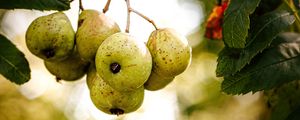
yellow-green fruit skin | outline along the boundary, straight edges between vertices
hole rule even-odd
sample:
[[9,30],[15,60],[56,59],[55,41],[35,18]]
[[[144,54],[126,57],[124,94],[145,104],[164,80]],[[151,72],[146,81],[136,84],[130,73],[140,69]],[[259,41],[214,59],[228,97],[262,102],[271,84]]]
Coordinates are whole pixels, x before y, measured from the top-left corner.
[[163,29],[159,29],[152,32],[147,43],[147,47],[148,47],[153,59],[153,69],[157,74],[162,75],[168,77],[175,76],[181,73],[186,69],[189,64],[191,60],[191,47],[190,47],[186,38],[178,33],[173,29],[169,28],[165,28]]
[[69,20],[67,16],[62,12],[55,12],[55,13],[45,16],[43,16],[39,17],[32,22],[28,28],[26,32],[26,44],[29,51],[38,57],[43,59],[47,61],[59,61],[63,60],[67,58],[69,54],[71,54],[75,45],[74,46],[75,40],[75,33]]
[[44,61],[44,64],[47,70],[52,74],[58,78],[61,79],[68,81],[72,81],[77,80],[84,76],[88,69],[89,63],[89,62],[82,60],[76,51],[74,51],[72,55],[71,55],[66,59],[65,60],[56,62]]
[[115,33],[120,32],[120,29],[118,25],[113,20],[101,13],[95,10],[85,10],[83,11],[82,11],[79,17],[78,24],[78,28],[76,34],[76,45],[78,49],[78,51],[81,57],[85,60],[90,61],[94,61],[97,50],[100,45],[106,38]]
[[89,88],[90,92],[90,97],[94,105],[100,110],[108,114],[118,114],[111,111],[114,109],[122,110],[124,114],[125,113],[129,113],[135,111],[142,105],[144,97],[144,88],[142,87],[139,88],[134,91],[128,92],[120,92],[114,89],[109,85],[98,75],[96,71],[95,66],[91,66],[87,74],[87,84]]
[[149,78],[144,85],[144,88],[147,90],[154,91],[159,90],[167,86],[169,83],[173,81],[175,77],[167,77],[161,76],[153,72],[152,72]]
[[152,56],[153,65],[151,74],[145,85],[145,89],[150,90],[158,90],[163,88],[171,82],[174,78],[176,76],[183,72],[187,68],[191,61],[191,48],[188,44],[188,42],[186,38],[178,33],[173,29],[169,28],[162,28],[164,29],[159,29],[152,32],[148,40],[147,45]]
[[[97,52],[95,61],[98,74],[111,86],[115,89],[119,91],[130,91],[138,89],[145,83],[149,76],[151,72],[152,66],[152,60],[151,55],[145,44],[141,41],[139,41],[135,38],[127,33],[120,32],[113,35],[109,37],[102,43]],[[118,63],[121,67],[120,71],[116,73],[112,72],[110,67],[112,63]]]

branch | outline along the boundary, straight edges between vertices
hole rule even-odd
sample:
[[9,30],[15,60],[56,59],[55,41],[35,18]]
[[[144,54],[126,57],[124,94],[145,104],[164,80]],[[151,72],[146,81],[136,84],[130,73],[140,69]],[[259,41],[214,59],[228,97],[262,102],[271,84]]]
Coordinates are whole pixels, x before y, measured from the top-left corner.
[[84,9],[82,4],[82,0],[79,0],[79,8],[82,12]]
[[146,20],[153,25],[156,30],[158,30],[158,28],[155,23],[155,22],[146,16],[136,10],[132,8],[131,9],[130,2],[129,0],[125,0],[127,5],[127,23],[126,30],[124,30],[128,33],[129,33],[130,23],[130,13],[132,12],[138,15]]
[[130,11],[131,13],[130,1],[128,0],[124,0],[126,1],[127,9],[127,23],[125,32],[129,33],[130,23]]
[[103,13],[106,13],[109,9],[110,4],[111,0],[107,0],[107,2],[104,8],[103,9]]
[[292,1],[284,0],[284,2],[294,14],[295,17],[297,22],[300,22],[300,17],[299,17],[297,9]]
[[158,28],[153,20],[152,20],[146,16],[134,9],[131,9],[132,12],[138,15],[146,20],[152,24],[157,31]]

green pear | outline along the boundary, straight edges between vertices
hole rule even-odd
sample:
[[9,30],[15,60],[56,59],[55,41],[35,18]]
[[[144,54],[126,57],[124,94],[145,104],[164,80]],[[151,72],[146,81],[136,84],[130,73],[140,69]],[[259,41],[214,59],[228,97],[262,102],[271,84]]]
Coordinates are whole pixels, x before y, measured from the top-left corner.
[[91,65],[89,70],[87,74],[87,84],[89,88],[90,92],[90,97],[94,105],[100,110],[108,114],[110,114],[119,115],[125,113],[129,113],[135,111],[142,105],[144,97],[144,88],[142,87],[139,88],[134,91],[128,92],[120,92],[114,89],[103,80],[96,71],[95,66]]
[[152,66],[152,60],[151,55],[145,44],[141,41],[139,41],[135,38],[127,33],[120,32],[112,35],[105,40],[100,46],[96,54],[96,60],[95,58],[96,68],[98,73],[110,86],[119,91],[130,91],[135,90],[141,87],[145,83],[149,76],[151,72]]
[[28,28],[26,32],[26,44],[29,51],[38,57],[39,57],[47,61],[60,61],[66,59],[72,52],[75,45],[74,46],[75,40],[74,41],[75,35],[75,33],[69,20],[67,16],[62,12],[55,12],[55,13],[45,16],[43,16],[39,17],[32,22]]
[[144,83],[144,88],[147,90],[154,91],[159,90],[167,86],[170,82],[174,80],[175,77],[167,77],[161,76],[158,74],[154,72],[153,71],[150,75],[149,79],[151,80],[147,80],[145,84]]
[[113,20],[101,13],[95,10],[83,10],[79,16],[78,23],[78,28],[76,34],[76,45],[78,49],[78,51],[81,57],[85,60],[90,61],[94,61],[97,50],[100,45],[106,38],[115,33],[120,32],[120,29],[118,25]]
[[75,50],[72,55],[71,55],[66,59],[62,61],[53,62],[49,61],[44,61],[44,64],[47,70],[52,74],[56,76],[57,80],[64,79],[62,80],[71,81],[77,80],[84,76],[87,71],[89,64],[89,62],[82,60],[76,50]]
[[178,33],[173,29],[169,28],[165,28],[163,29],[159,29],[152,32],[147,43],[147,46],[152,56],[153,65],[152,72],[149,78],[146,83],[146,87],[145,88],[149,90],[158,90],[164,87],[171,82],[174,78],[176,76],[183,72],[188,66],[190,64],[191,58],[191,48],[188,44],[188,42],[186,38]]

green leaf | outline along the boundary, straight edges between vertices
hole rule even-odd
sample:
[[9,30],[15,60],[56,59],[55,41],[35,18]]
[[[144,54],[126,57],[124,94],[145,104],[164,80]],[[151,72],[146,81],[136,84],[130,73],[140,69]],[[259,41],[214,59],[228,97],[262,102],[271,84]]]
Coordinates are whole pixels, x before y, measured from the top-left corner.
[[300,9],[300,1],[298,0],[293,0],[293,3],[297,9]]
[[252,14],[258,5],[260,1],[261,0],[231,0],[229,5],[226,11],[225,11],[223,27],[223,39],[226,45],[231,48],[244,48],[246,44],[246,38],[248,35],[248,30],[250,26],[250,22],[249,15]]
[[247,39],[248,43],[247,42],[247,47],[243,49],[230,49],[226,47],[221,51],[219,55],[217,68],[216,72],[217,76],[221,76],[232,75],[239,71],[251,62],[252,58],[269,46],[273,39],[281,32],[290,26],[295,20],[294,16],[292,15],[288,12],[272,12],[270,13],[262,16],[256,20],[254,25],[252,26],[251,27],[250,33],[251,33]]
[[297,81],[293,81],[275,88],[271,90],[265,91],[264,94],[266,96],[266,100],[268,107],[270,111],[270,120],[299,120],[300,116],[299,114],[300,112],[300,100],[299,102],[300,96],[300,90],[299,88],[300,82],[298,79]]
[[22,84],[30,80],[30,70],[28,62],[25,58],[23,53],[18,50],[15,45],[12,44],[7,38],[0,34],[0,74],[1,74],[12,82],[13,82],[17,84]]
[[[289,114],[289,115],[286,120],[299,120],[300,118],[300,106],[298,106],[298,108],[296,110]],[[300,99],[299,97],[298,100]]]
[[199,2],[200,4],[201,2],[201,7],[203,8],[203,12],[204,12],[205,19],[207,19],[209,15],[212,11],[212,10],[217,3],[217,1],[215,0],[198,0]]
[[232,75],[238,71],[239,69],[239,65],[237,61],[239,61],[240,57],[240,52],[241,54],[242,49],[239,49],[229,48],[225,46],[221,51],[217,60],[218,64],[217,65],[216,74],[219,78],[220,77],[227,75]]
[[222,85],[222,91],[223,91],[229,94],[243,94],[247,93],[251,91],[254,92],[262,90],[267,90],[290,81],[296,80],[300,80],[300,67],[297,65],[300,65],[300,35],[293,33],[285,33],[276,38],[271,46],[260,54],[255,57],[252,62],[239,72],[233,75],[225,76]]
[[283,4],[283,0],[261,0],[260,4],[259,5],[256,9],[254,13],[252,14],[257,15],[259,16],[272,11],[277,9],[279,6]]
[[70,9],[70,1],[68,0],[0,0],[0,8],[3,9],[28,9],[45,10],[66,10]]

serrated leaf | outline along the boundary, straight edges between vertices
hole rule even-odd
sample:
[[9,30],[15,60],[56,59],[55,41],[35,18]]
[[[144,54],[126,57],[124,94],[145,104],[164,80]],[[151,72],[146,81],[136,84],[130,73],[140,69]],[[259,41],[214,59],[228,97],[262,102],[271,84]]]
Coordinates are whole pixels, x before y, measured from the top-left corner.
[[238,62],[240,58],[240,54],[242,50],[243,49],[239,49],[229,48],[225,46],[221,51],[220,50],[219,56],[217,60],[218,64],[217,63],[216,75],[219,77],[221,77],[225,75],[231,75],[237,72],[238,68],[237,60]]
[[[220,53],[219,55],[217,68],[216,72],[217,76],[231,75],[234,74],[239,71],[244,67],[251,62],[252,58],[269,46],[273,39],[281,32],[290,26],[295,20],[294,16],[292,15],[288,12],[272,12],[270,13],[262,16],[258,19],[256,21],[253,27],[251,27],[251,34],[248,38],[247,48],[242,49],[237,54],[237,50],[235,49],[224,48]],[[231,54],[235,54],[235,57],[231,57],[234,56]]]
[[0,34],[0,74],[1,74],[12,82],[16,83],[17,84],[22,84],[30,80],[30,70],[28,62],[24,56],[24,54],[17,49],[15,45],[10,42],[7,38]]
[[229,5],[226,11],[225,11],[223,27],[223,39],[226,45],[231,48],[244,48],[246,44],[246,38],[248,35],[248,30],[250,26],[250,22],[249,15],[252,14],[258,5],[260,1],[261,0],[231,0]]
[[[244,94],[250,92],[256,92],[262,90],[267,90],[290,81],[296,80],[300,80],[300,67],[296,66],[300,64],[300,43],[299,34],[291,33],[285,33],[276,38],[274,43],[267,49],[253,59],[250,64],[240,71],[233,75],[225,76],[222,85],[222,91],[223,91],[229,94]],[[298,38],[289,41],[287,36],[295,36]],[[295,37],[290,37],[293,38]]]
[[29,0],[31,1],[25,0],[0,0],[0,8],[3,9],[28,9],[45,10],[66,10],[70,9],[70,0]]

